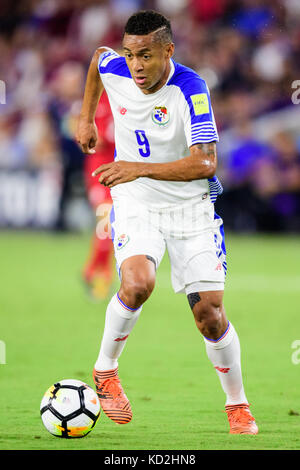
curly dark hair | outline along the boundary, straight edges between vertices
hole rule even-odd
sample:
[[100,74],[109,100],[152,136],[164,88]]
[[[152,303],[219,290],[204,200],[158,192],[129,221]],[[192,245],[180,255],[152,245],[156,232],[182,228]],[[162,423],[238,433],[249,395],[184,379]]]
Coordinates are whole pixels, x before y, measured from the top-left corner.
[[172,33],[170,21],[166,17],[159,13],[153,10],[142,10],[132,15],[128,20],[125,26],[124,34],[135,35],[146,35],[156,31],[155,40],[163,43],[167,43],[172,42]]

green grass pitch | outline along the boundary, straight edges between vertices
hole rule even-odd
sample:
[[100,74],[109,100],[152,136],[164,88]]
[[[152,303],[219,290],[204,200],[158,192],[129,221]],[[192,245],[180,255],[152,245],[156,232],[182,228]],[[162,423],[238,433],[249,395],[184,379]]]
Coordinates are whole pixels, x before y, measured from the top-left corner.
[[88,250],[89,238],[85,235],[63,235],[28,233],[2,232],[0,236],[1,256],[0,339],[6,347],[6,364],[0,364],[0,449],[64,449],[141,450],[264,449],[300,449],[300,443],[300,362],[300,356],[292,346],[293,341],[300,340],[299,304],[300,300],[300,242],[298,237],[252,236],[239,236],[227,234],[228,271],[225,299],[226,314],[238,331],[241,343],[244,384],[247,396],[260,430],[258,436],[232,436],[228,434],[227,416],[223,412],[225,399],[216,374],[206,355],[203,341],[196,328],[185,295],[174,295],[171,287],[168,257],[164,259],[158,271],[156,287],[130,337],[119,363],[120,376],[126,392],[131,401],[134,417],[128,425],[116,425],[102,413],[94,430],[86,438],[70,440],[56,438],[50,435],[43,426],[39,413],[39,406],[43,394],[51,384],[65,378],[81,379],[93,386],[91,373],[99,348],[104,322],[106,302],[94,303],[88,298],[80,281],[80,270]]

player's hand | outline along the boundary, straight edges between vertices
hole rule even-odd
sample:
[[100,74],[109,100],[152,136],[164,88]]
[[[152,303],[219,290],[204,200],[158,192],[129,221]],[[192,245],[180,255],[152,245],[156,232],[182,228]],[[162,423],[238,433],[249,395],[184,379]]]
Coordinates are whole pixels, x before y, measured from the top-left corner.
[[103,164],[92,173],[92,176],[95,177],[100,174],[102,174],[98,180],[101,184],[110,188],[118,184],[129,182],[134,180],[139,177],[138,169],[139,169],[138,163],[133,162],[121,161],[116,162],[112,162],[107,164]]
[[97,142],[98,136],[98,132],[96,124],[88,122],[82,118],[79,118],[77,130],[76,135],[76,140],[84,154],[95,154],[95,149]]

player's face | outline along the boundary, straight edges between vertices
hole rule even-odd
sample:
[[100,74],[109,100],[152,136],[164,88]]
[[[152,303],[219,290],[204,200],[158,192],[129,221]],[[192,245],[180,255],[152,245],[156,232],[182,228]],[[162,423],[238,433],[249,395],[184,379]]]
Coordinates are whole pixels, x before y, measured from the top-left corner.
[[124,52],[127,64],[133,79],[138,87],[146,94],[154,93],[162,87],[168,78],[170,71],[170,58],[173,54],[174,50],[174,46],[172,43],[168,44],[162,44],[153,40],[153,33],[144,36],[124,34],[123,44]]

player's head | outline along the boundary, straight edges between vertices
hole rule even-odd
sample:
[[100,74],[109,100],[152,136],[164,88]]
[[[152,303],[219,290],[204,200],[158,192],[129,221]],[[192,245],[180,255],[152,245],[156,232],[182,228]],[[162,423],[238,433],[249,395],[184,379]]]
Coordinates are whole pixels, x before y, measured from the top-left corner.
[[145,93],[152,93],[158,90],[162,84],[166,81],[170,70],[170,59],[174,51],[174,45],[172,41],[172,33],[170,21],[160,13],[150,10],[138,12],[132,15],[126,23],[123,40],[123,45],[126,61],[132,76],[138,87]]

